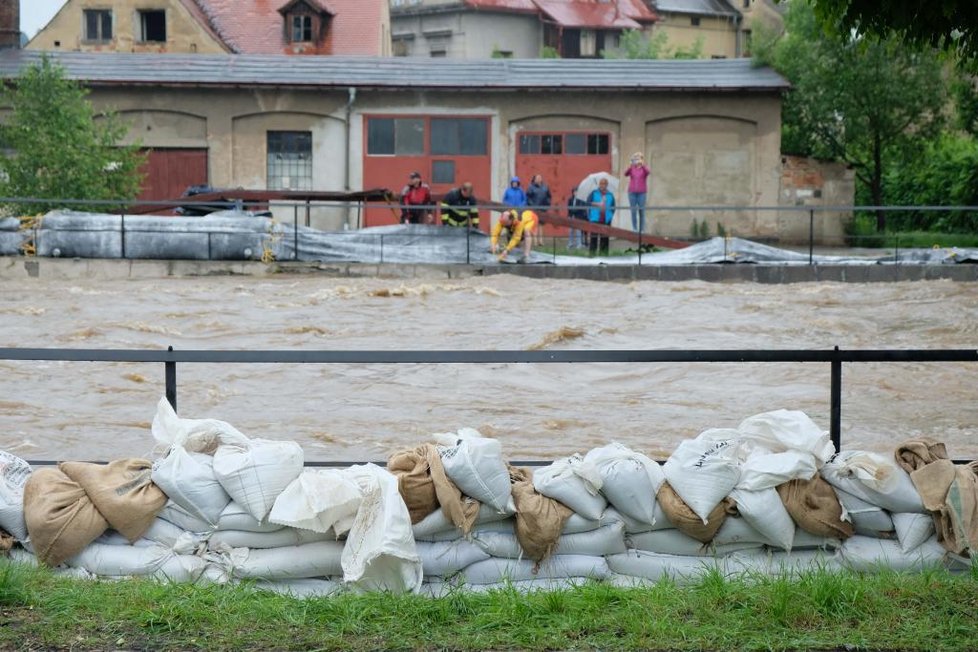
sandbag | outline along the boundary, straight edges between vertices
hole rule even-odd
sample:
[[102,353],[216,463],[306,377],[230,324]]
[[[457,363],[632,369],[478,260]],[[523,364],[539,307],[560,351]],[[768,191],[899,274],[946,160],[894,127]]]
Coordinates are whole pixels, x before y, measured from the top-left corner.
[[351,525],[362,500],[362,496],[359,486],[340,471],[327,469],[323,470],[308,469],[304,471],[278,495],[268,516],[269,522],[320,533],[333,532],[340,534],[346,533]]
[[798,527],[818,536],[845,539],[854,535],[854,528],[850,522],[843,520],[843,508],[833,487],[820,476],[816,476],[810,480],[794,480],[776,487],[786,509]]
[[225,570],[228,577],[240,579],[256,579],[273,580],[328,577],[342,574],[341,558],[344,548],[343,542],[329,541],[321,541],[294,546],[265,549],[236,548],[230,551],[208,552],[204,558]]
[[26,540],[28,536],[24,515],[24,488],[31,473],[31,467],[27,462],[5,451],[0,451],[0,529],[5,531],[18,541]]
[[71,567],[82,568],[99,577],[112,577],[149,576],[160,580],[174,582],[194,582],[202,573],[206,564],[205,559],[192,555],[178,554],[168,547],[160,544],[149,546],[118,546],[92,543],[76,555],[65,561]]
[[439,447],[439,452],[446,475],[458,488],[463,494],[472,498],[481,503],[489,504],[498,511],[511,514],[515,511],[510,494],[510,480],[507,465],[503,458],[501,444],[498,440],[481,437],[475,430],[473,435],[460,437],[455,445]]
[[483,584],[540,579],[579,578],[605,579],[609,572],[608,564],[604,557],[577,555],[554,555],[539,563],[528,559],[512,559],[492,558],[472,564],[462,571],[461,576],[467,584]]
[[602,480],[601,492],[612,506],[618,511],[639,521],[655,525],[655,497],[665,478],[661,467],[650,458],[619,443],[613,443],[606,446],[593,449],[584,456],[584,462],[593,464]]
[[947,552],[934,536],[909,552],[904,552],[901,548],[899,542],[894,540],[886,540],[856,535],[845,541],[839,552],[843,564],[851,570],[859,572],[874,572],[884,568],[893,571],[918,571],[930,568],[946,568]]
[[412,524],[418,524],[438,509],[439,505],[425,452],[427,445],[415,449],[398,452],[388,458],[387,469],[398,478],[398,485],[399,491],[408,509]]
[[282,529],[284,525],[269,522],[267,519],[261,520],[256,519],[244,506],[233,500],[231,501],[221,514],[218,521],[217,530],[236,530],[252,532],[273,532]]
[[270,581],[258,580],[251,585],[257,590],[268,591],[298,599],[317,598],[329,597],[343,592],[345,588],[342,582],[331,580],[315,578],[304,578],[298,579]]
[[214,471],[217,479],[231,497],[260,522],[265,519],[279,494],[301,474],[304,464],[304,452],[296,442],[255,439],[243,444],[221,444],[214,455]]
[[896,513],[891,516],[902,553],[910,553],[935,534],[935,529],[933,521],[929,515],[910,513]]
[[205,520],[196,515],[192,514],[176,503],[172,501],[168,501],[158,513],[157,518],[165,521],[188,532],[192,532],[201,534],[213,531],[215,527]]
[[47,566],[54,567],[78,553],[108,529],[109,524],[96,508],[82,487],[57,468],[40,468],[29,476],[24,488],[24,504],[25,520],[33,550],[39,561]]
[[601,476],[594,464],[586,461],[581,455],[575,454],[566,458],[557,460],[547,466],[534,468],[532,475],[532,483],[535,490],[542,495],[560,502],[574,512],[590,519],[599,519],[607,506],[607,500],[600,492],[602,485]]
[[715,568],[724,569],[724,560],[711,557],[697,557],[665,554],[636,550],[629,550],[624,553],[606,556],[608,568],[616,574],[656,581],[667,577],[679,582],[693,581]]
[[[668,459],[663,468],[664,475],[673,492],[681,498],[683,503],[706,524],[708,517],[736,485],[740,478],[740,448],[743,444],[738,431],[730,429],[711,429],[703,432],[694,439],[684,440]],[[673,521],[676,527],[681,525]]]
[[[602,556],[625,551],[623,523],[614,522],[594,530],[570,534],[564,534],[558,537],[553,554]],[[471,541],[492,557],[517,559],[529,557],[522,548],[515,533],[475,529],[471,534]]]
[[761,534],[770,545],[790,551],[795,536],[796,526],[775,488],[770,488],[759,490],[751,490],[736,488],[731,491],[730,498],[736,503],[738,512],[745,522],[750,525]]
[[158,403],[151,428],[152,433],[158,445],[167,451],[172,446],[180,446],[188,451],[212,455],[221,444],[235,444],[245,447],[248,443],[248,438],[228,423],[214,419],[186,419],[178,417],[164,395]]
[[208,550],[227,551],[236,548],[266,549],[273,548],[284,548],[300,546],[304,544],[323,541],[336,541],[336,537],[330,532],[322,533],[309,530],[285,527],[277,531],[261,533],[243,531],[227,530],[214,532],[207,539],[207,546]]
[[923,502],[908,473],[893,460],[877,453],[865,451],[843,451],[821,469],[821,474],[833,486],[856,496],[871,504],[881,507],[891,512],[927,513]]
[[131,541],[138,539],[150,526],[167,501],[167,497],[160,488],[152,482],[152,465],[148,460],[135,458],[114,460],[106,465],[83,462],[63,462],[58,465],[60,470],[84,490],[93,504],[113,528],[121,533]]
[[879,538],[893,538],[895,535],[893,522],[889,512],[860,498],[840,489],[836,489],[837,496],[844,509],[844,518],[852,523],[855,534]]
[[190,452],[178,445],[173,445],[166,456],[154,462],[152,470],[152,480],[170,499],[191,514],[215,527],[221,513],[232,499],[217,479],[213,470],[214,459],[212,455]]
[[509,471],[512,485],[511,494],[517,511],[515,533],[521,547],[529,559],[537,561],[543,560],[552,554],[561,533],[572,512],[569,507],[554,499],[548,497],[537,491],[531,478],[535,478],[528,469],[510,466]]
[[688,506],[667,481],[662,486],[657,495],[657,500],[665,512],[669,520],[678,530],[702,543],[710,542],[723,523],[728,514],[735,512],[736,508],[735,503],[729,498],[722,498],[703,519]]
[[799,451],[813,455],[816,461],[815,466],[819,468],[831,459],[835,452],[828,430],[821,429],[803,411],[779,409],[751,416],[743,420],[736,429],[742,439],[748,440],[765,448],[774,453],[790,451]]
[[[412,525],[412,530],[416,540],[441,541],[459,538],[463,536],[463,531],[453,523],[443,510],[436,510],[419,522]],[[472,521],[472,527],[476,527],[487,523],[513,521],[512,515],[501,513],[490,506],[466,499],[478,507],[475,517]]]
[[448,542],[417,542],[417,549],[422,565],[425,578],[432,576],[445,577],[450,576],[477,562],[489,559],[490,555],[479,546],[472,542],[464,539],[459,539]]

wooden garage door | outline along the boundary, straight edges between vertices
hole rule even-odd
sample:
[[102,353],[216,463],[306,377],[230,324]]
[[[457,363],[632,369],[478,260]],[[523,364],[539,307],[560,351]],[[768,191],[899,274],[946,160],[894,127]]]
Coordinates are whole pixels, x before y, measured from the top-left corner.
[[[606,132],[552,132],[520,131],[517,139],[516,174],[522,181],[525,190],[534,174],[542,174],[551,191],[553,206],[561,208],[559,215],[566,216],[566,206],[572,190],[581,179],[594,172],[612,172],[611,135]],[[566,235],[566,229],[545,225],[542,232],[546,235]]]
[[189,186],[208,184],[208,160],[207,149],[180,149],[156,148],[145,150],[147,156],[142,191],[139,200],[166,200],[179,198]]

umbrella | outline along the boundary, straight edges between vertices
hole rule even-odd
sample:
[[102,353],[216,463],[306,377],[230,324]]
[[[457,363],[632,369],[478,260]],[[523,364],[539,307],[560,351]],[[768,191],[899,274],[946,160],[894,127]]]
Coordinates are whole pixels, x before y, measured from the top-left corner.
[[605,172],[595,172],[584,178],[578,185],[575,193],[575,197],[582,201],[587,201],[591,193],[598,188],[598,184],[601,179],[606,179],[608,182],[608,191],[612,194],[616,194],[618,189],[619,181],[617,177]]

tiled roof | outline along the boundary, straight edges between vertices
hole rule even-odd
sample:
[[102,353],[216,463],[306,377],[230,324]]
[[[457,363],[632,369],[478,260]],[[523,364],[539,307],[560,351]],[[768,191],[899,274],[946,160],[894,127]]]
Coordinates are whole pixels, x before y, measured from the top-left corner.
[[[281,0],[192,0],[205,17],[211,28],[232,52],[243,54],[279,54],[288,52],[283,19],[278,10],[288,3]],[[341,55],[377,55],[383,52],[378,26],[382,19],[385,0],[331,0],[327,2],[310,0],[311,4],[333,15],[325,45],[318,53]]]
[[16,78],[24,66],[39,62],[45,54],[64,68],[67,77],[94,86],[115,85],[165,87],[250,87],[398,89],[509,90],[575,90],[727,92],[732,91],[779,92],[790,85],[770,67],[755,67],[749,59],[701,60],[556,59],[491,59],[477,60],[382,57],[295,56],[52,52],[9,50],[0,52],[0,79]]
[[533,0],[464,0],[464,4],[473,9],[489,10],[505,12],[514,12],[537,13],[537,8]]
[[553,20],[565,26],[584,27],[603,27],[640,28],[636,22],[655,22],[656,15],[643,0],[612,0],[608,1],[594,0],[464,0],[464,5],[472,9],[510,13],[543,13]]
[[738,16],[740,13],[724,0],[656,0],[656,7],[658,11],[665,13],[677,13],[731,17]]

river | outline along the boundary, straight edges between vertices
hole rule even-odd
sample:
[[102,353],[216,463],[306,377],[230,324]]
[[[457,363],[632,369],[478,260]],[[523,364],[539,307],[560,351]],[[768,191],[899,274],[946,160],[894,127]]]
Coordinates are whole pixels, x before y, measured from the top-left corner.
[[[449,281],[330,278],[312,275],[261,277],[213,277],[4,281],[0,288],[0,347],[336,350],[677,349],[975,348],[978,331],[978,284],[943,281],[862,284],[816,283],[765,285],[746,283],[666,282],[615,283],[578,280],[538,280],[506,275]],[[829,365],[820,363],[673,363],[637,364],[585,363],[577,364],[385,365],[178,364],[180,416],[226,420],[250,437],[297,440],[309,461],[385,460],[391,453],[426,441],[429,434],[471,427],[501,440],[508,459],[551,459],[616,441],[659,458],[666,458],[680,441],[711,427],[734,427],[749,415],[780,408],[803,410],[827,431],[829,424]],[[28,459],[106,460],[154,454],[150,425],[163,390],[163,364],[0,361],[0,448]],[[842,446],[889,452],[905,438],[926,435],[945,441],[952,457],[978,459],[977,367],[964,363],[866,363],[843,365]]]

